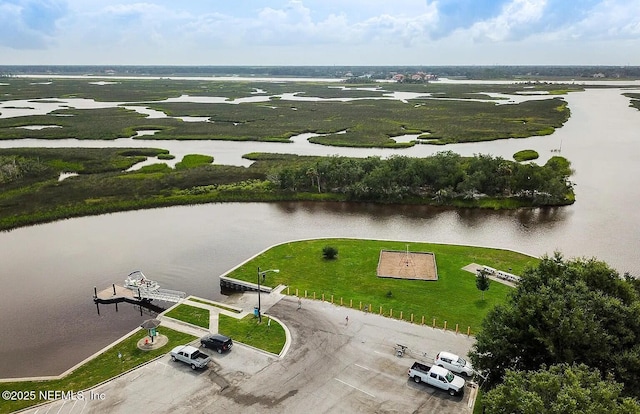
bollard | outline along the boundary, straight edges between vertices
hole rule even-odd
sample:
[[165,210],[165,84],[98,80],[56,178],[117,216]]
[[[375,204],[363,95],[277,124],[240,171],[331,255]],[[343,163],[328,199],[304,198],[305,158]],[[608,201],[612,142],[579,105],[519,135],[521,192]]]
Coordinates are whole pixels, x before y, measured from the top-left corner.
[[414,321],[414,314],[411,314],[411,319],[410,319],[413,324]]
[[403,317],[403,310],[402,312],[401,310],[399,319],[401,319],[402,321]]
[[467,335],[468,336],[470,336],[470,326],[468,326]]
[[307,290],[305,290],[305,294],[304,296],[306,299],[308,295],[307,294]]
[[436,326],[436,318],[433,318],[433,323],[432,327],[435,328]]
[[425,323],[425,318],[423,314],[421,321],[421,325],[424,325]]
[[379,313],[381,316],[383,314],[383,310],[382,306],[380,306]]
[[360,301],[359,308],[361,311],[362,309],[362,301]]
[[460,333],[459,332],[459,324],[456,324],[456,334]]
[[333,305],[334,301],[334,296],[332,293],[331,298],[331,302]]
[[393,311],[394,310],[390,309],[390,317],[393,317]]
[[350,299],[350,303],[349,307],[352,308],[353,306],[352,301],[353,303],[352,299]]
[[290,295],[290,288],[291,287],[287,286],[287,295]]
[[113,289],[113,293],[114,297],[116,295],[116,291],[115,284],[112,284]]
[[340,306],[343,306],[343,299],[341,296],[340,301]]
[[94,286],[94,298],[97,298],[97,288],[98,287]]
[[323,292],[322,294],[321,298],[322,296],[322,300],[324,303],[325,300],[325,296]]
[[447,328],[447,322],[445,319],[444,323],[444,327],[443,330],[446,330]]
[[313,294],[313,298],[315,301],[316,297],[316,294],[314,290]]
[[298,289],[298,288],[296,288],[295,295],[296,297],[300,297],[299,296],[298,292],[299,294]]

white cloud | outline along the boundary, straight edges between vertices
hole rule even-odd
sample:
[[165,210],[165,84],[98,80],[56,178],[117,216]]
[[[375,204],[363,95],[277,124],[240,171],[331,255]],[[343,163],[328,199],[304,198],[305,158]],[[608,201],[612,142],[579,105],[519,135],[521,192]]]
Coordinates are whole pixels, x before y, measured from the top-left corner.
[[566,0],[397,0],[273,0],[269,2],[238,0],[231,2],[152,0],[109,0],[0,0],[0,52],[6,63],[155,64],[493,64],[523,63],[534,64],[538,62],[569,64],[597,60],[588,54],[600,53],[603,63],[640,64],[640,0],[580,0],[579,4]]
[[537,26],[537,23],[543,18],[543,14],[547,1],[545,0],[513,0],[512,2],[503,7],[501,14],[493,18],[484,21],[478,22],[468,29],[471,37],[478,40],[503,41],[521,37],[523,33],[529,32],[529,26]]

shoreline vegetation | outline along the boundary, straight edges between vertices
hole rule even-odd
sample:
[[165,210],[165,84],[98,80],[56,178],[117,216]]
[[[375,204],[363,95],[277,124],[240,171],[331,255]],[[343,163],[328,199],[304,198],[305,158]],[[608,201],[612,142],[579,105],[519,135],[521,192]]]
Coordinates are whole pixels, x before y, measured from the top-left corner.
[[[89,148],[13,148],[0,150],[0,231],[67,218],[149,208],[218,202],[254,202],[309,201],[415,204],[448,207],[507,209],[523,207],[558,206],[574,203],[569,160],[553,156],[545,165],[523,164],[487,155],[463,157],[450,151],[423,158],[397,156],[384,160],[378,157],[357,158],[304,156],[254,153],[244,156],[255,161],[249,168],[211,164],[212,157],[194,154],[186,155],[173,169],[165,164],[155,164],[133,171],[124,171],[147,157],[168,153],[163,149]],[[60,181],[61,173],[79,174]]]
[[[571,116],[566,102],[557,96],[583,90],[583,85],[542,83],[478,85],[433,83],[412,83],[356,84],[317,82],[232,82],[192,79],[73,79],[54,79],[35,83],[33,79],[8,77],[2,81],[3,102],[16,101],[16,107],[0,107],[0,112],[16,109],[26,111],[41,104],[52,104],[59,108],[46,114],[0,118],[0,139],[111,139],[136,136],[139,131],[155,130],[155,135],[144,135],[144,139],[156,139],[160,148],[164,139],[213,139],[252,141],[289,142],[292,136],[309,131],[320,135],[308,139],[315,144],[357,147],[400,147],[517,138],[550,134]],[[462,208],[513,209],[523,207],[561,206],[574,203],[569,160],[554,156],[545,165],[523,164],[488,155],[463,157],[448,151],[426,158],[393,157],[384,160],[380,158],[319,157],[255,153],[244,155],[254,163],[248,167],[212,164],[212,156],[188,154],[172,168],[160,162],[129,173],[125,170],[148,158],[169,159],[175,157],[164,149],[14,148],[0,150],[0,231],[68,218],[148,208],[218,202],[260,202],[307,201],[415,204]],[[88,99],[96,109],[76,109],[64,99]],[[142,106],[162,112],[164,117],[148,117],[130,108]],[[418,137],[410,142],[396,142],[393,137],[415,133]],[[536,96],[516,104],[514,96]],[[196,117],[197,122],[185,122],[183,117]],[[60,180],[62,174],[75,176]]]
[[[147,140],[222,140],[290,143],[292,136],[307,133],[320,134],[308,140],[313,143],[330,146],[368,148],[401,148],[420,144],[437,145],[550,135],[569,119],[570,111],[561,95],[584,90],[583,86],[564,84],[543,84],[466,85],[437,83],[405,84],[401,83],[363,84],[296,82],[230,82],[191,80],[110,80],[98,85],[93,80],[75,79],[56,79],[45,82],[36,82],[27,78],[8,78],[1,90],[3,102],[16,101],[16,106],[0,107],[0,113],[9,109],[27,111],[41,104],[50,103],[53,109],[48,114],[0,117],[0,139],[111,139],[137,137],[138,131],[157,131],[142,137]],[[64,105],[66,99],[82,100],[93,109],[73,108],[74,104]],[[395,142],[394,137],[416,133],[417,138],[410,142]],[[134,111],[143,108],[157,111],[153,117]],[[519,104],[512,100],[513,96],[525,98]],[[199,122],[186,122],[189,117]]]

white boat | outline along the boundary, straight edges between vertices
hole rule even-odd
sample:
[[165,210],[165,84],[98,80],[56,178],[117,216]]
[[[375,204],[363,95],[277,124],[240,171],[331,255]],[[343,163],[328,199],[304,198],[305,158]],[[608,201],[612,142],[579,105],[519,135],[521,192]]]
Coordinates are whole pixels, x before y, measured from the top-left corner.
[[124,282],[124,287],[134,291],[139,289],[149,291],[154,291],[159,289],[160,287],[158,283],[147,278],[145,276],[142,272],[138,270],[130,273]]

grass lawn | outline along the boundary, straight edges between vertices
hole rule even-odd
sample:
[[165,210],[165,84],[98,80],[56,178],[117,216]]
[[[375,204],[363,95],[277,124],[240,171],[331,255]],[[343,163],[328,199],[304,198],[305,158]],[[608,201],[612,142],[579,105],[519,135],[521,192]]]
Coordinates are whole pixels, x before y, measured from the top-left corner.
[[157,332],[168,337],[169,341],[165,346],[152,351],[143,351],[137,348],[137,342],[148,334],[146,330],[142,330],[114,346],[92,360],[81,366],[65,377],[59,380],[39,381],[11,382],[0,383],[0,392],[5,390],[18,391],[35,391],[35,399],[30,401],[3,401],[0,407],[0,413],[8,413],[43,402],[39,398],[39,392],[56,391],[72,391],[76,392],[87,389],[168,352],[175,346],[193,341],[195,337],[160,326]]
[[181,304],[176,307],[165,314],[166,316],[208,329],[210,324],[210,314],[209,310],[184,304]]
[[[474,262],[520,275],[526,267],[536,265],[539,259],[510,251],[476,247],[422,243],[408,243],[410,251],[434,252],[436,260],[439,281],[425,281],[389,279],[378,278],[376,272],[380,249],[405,251],[407,242],[346,239],[322,239],[318,240],[292,242],[276,246],[261,254],[231,272],[226,276],[255,283],[256,269],[280,269],[279,273],[268,272],[264,284],[273,287],[282,284],[290,287],[289,293],[294,295],[297,288],[300,296],[313,297],[313,292],[319,300],[323,293],[327,301],[334,295],[334,303],[339,304],[342,297],[344,306],[349,306],[352,299],[353,308],[370,305],[373,312],[378,313],[381,307],[387,317],[393,309],[393,317],[398,318],[402,311],[404,320],[409,320],[412,313],[416,322],[420,323],[424,315],[425,324],[431,325],[435,317],[437,326],[442,327],[446,320],[448,329],[455,329],[456,323],[465,334],[468,326],[472,333],[477,332],[487,311],[496,305],[504,302],[511,287],[492,281],[483,301],[482,294],[476,287],[474,275],[461,268]],[[322,256],[322,248],[329,245],[338,249],[337,260],[325,260]]]
[[230,337],[234,340],[275,354],[279,354],[284,346],[286,339],[284,328],[277,321],[272,319],[269,324],[269,317],[263,315],[262,319],[262,323],[258,323],[258,319],[251,314],[239,320],[220,313],[219,318],[218,332],[222,334]]

